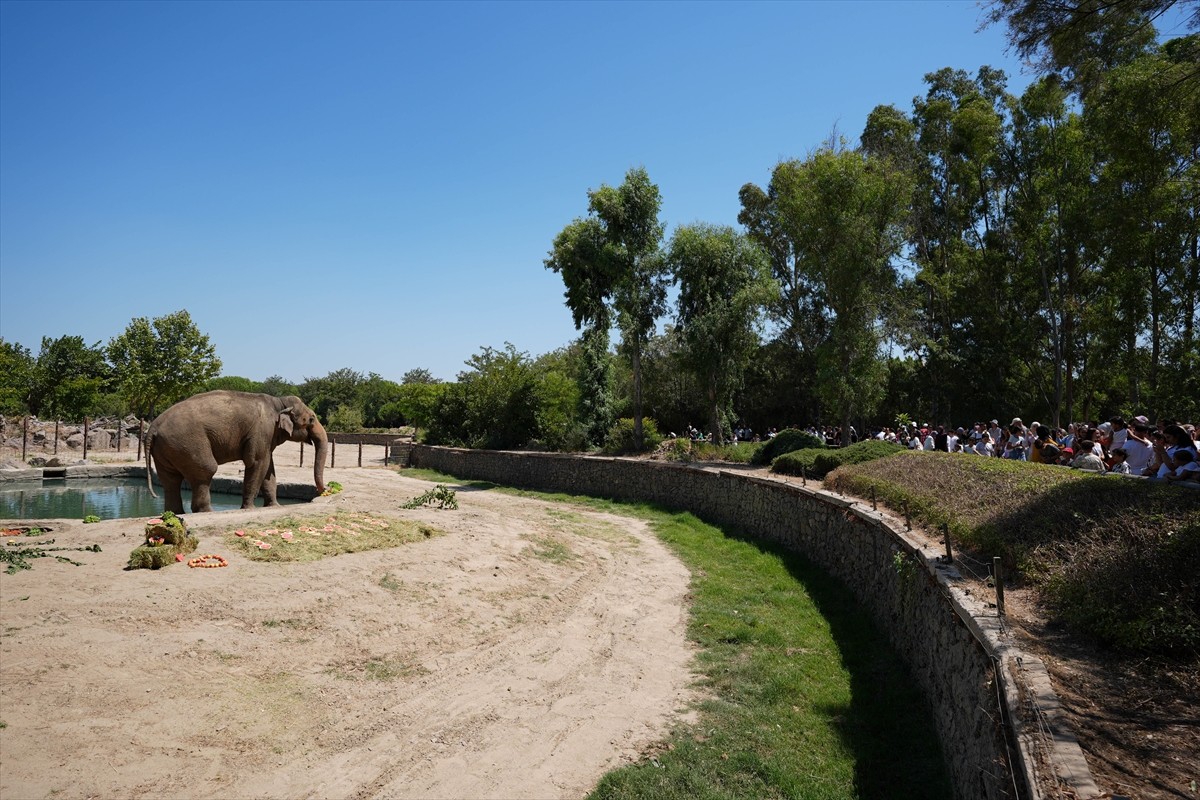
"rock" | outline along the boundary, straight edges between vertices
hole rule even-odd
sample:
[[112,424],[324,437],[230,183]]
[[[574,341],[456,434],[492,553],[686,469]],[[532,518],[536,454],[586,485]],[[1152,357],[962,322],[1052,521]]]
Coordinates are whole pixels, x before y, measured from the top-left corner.
[[47,465],[47,460],[39,456],[35,456],[28,459],[28,466],[33,467],[43,467]]
[[45,462],[44,466],[49,467],[61,467],[65,466],[61,459],[57,457],[53,457]]

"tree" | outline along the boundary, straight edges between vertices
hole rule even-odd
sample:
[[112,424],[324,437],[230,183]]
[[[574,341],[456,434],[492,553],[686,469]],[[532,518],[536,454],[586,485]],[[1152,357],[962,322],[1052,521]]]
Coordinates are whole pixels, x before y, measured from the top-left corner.
[[401,384],[397,398],[383,408],[381,412],[386,418],[404,422],[418,429],[428,429],[433,422],[440,398],[450,384],[440,382],[414,382]]
[[322,418],[328,420],[331,413],[340,406],[360,407],[360,389],[367,379],[363,374],[347,367],[335,370],[320,378],[307,378],[299,388],[299,396],[307,399],[310,407]]
[[406,371],[402,377],[401,385],[416,384],[431,384],[440,383],[440,380],[434,377],[428,369],[422,368],[416,368]]
[[122,395],[137,414],[152,417],[155,412],[191,395],[220,372],[221,363],[207,335],[200,333],[186,309],[152,320],[143,317],[134,319],[121,335],[110,340],[107,350],[109,359],[114,366]]
[[29,350],[16,342],[8,342],[0,337],[0,414],[23,414],[27,412],[32,385],[35,362]]
[[272,375],[264,380],[260,385],[259,392],[278,397],[291,396],[300,396],[300,388],[294,384],[277,375]]
[[844,443],[849,444],[849,430],[853,416],[871,411],[881,396],[883,370],[879,355],[878,315],[882,299],[894,292],[896,276],[892,261],[901,249],[911,187],[906,175],[887,160],[831,144],[820,149],[803,162],[791,161],[777,165],[771,182],[778,187],[779,214],[789,240],[795,244],[797,265],[826,300],[830,335],[818,350],[817,384],[823,399],[841,423]]
[[400,395],[401,385],[389,380],[384,379],[376,373],[369,373],[368,377],[358,388],[358,408],[361,414],[361,425],[368,427],[390,427],[394,422],[388,420],[382,412],[383,408],[397,399]]
[[112,372],[106,360],[104,349],[100,343],[88,347],[81,336],[63,336],[56,339],[43,337],[40,351],[34,364],[29,399],[29,411],[36,415],[77,420],[96,412],[101,402],[101,397],[111,381]]
[[[1007,23],[1009,41],[1023,60],[1034,62],[1043,73],[1059,73],[1084,97],[1098,84],[1104,72],[1132,60],[1154,44],[1155,37],[1154,21],[1173,6],[1192,5],[1193,9],[1190,25],[1193,29],[1200,27],[1200,4],[1192,0],[1183,4],[1175,0],[1060,0],[1056,2],[1041,0],[992,0],[988,12],[989,23]],[[1197,76],[1196,66],[1200,61],[1193,55],[1192,77]]]
[[[566,304],[571,309],[577,329],[589,327],[594,353],[607,352],[607,330],[614,317],[632,366],[634,438],[639,447],[642,441],[642,351],[665,307],[667,272],[661,253],[663,227],[658,218],[661,202],[658,186],[651,183],[645,168],[629,169],[622,185],[616,188],[605,185],[589,193],[589,218],[572,221],[555,239],[544,265],[563,276]],[[595,362],[596,374],[585,383],[599,386],[604,380],[604,365]],[[597,419],[587,420],[589,429],[595,430]]]
[[459,373],[457,382],[447,385],[440,396],[425,439],[432,444],[455,444],[475,448],[498,449],[522,447],[538,436],[538,374],[527,353],[518,351],[511,343],[506,343],[503,351],[485,346],[465,363],[470,369]]
[[732,396],[741,385],[745,368],[759,341],[757,325],[762,308],[778,295],[777,285],[771,276],[767,256],[755,244],[729,227],[697,224],[678,228],[668,246],[667,261],[679,286],[677,319],[687,346],[685,358],[704,390],[713,442],[723,443],[732,427]]
[[219,376],[206,381],[203,387],[203,391],[224,390],[254,393],[262,393],[262,385],[245,377],[237,376]]

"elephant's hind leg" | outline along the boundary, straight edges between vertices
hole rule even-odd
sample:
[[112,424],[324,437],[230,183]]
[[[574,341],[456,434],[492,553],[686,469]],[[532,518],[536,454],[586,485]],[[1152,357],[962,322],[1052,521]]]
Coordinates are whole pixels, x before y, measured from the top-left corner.
[[182,474],[159,463],[157,469],[158,478],[163,488],[164,498],[164,510],[177,514],[184,514],[182,498]]

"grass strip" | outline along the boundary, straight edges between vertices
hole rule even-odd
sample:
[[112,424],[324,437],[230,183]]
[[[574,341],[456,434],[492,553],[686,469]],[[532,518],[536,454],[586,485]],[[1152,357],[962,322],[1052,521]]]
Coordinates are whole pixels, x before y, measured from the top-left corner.
[[[698,646],[696,666],[705,698],[699,704],[695,721],[677,726],[666,740],[636,763],[605,775],[592,798],[710,798],[758,800],[766,798],[946,798],[952,794],[928,708],[902,663],[845,587],[798,555],[709,525],[689,513],[673,513],[651,505],[506,489],[506,493],[574,504],[594,510],[645,519],[692,573],[689,636]],[[457,482],[451,475],[408,469],[404,476],[444,483]]]

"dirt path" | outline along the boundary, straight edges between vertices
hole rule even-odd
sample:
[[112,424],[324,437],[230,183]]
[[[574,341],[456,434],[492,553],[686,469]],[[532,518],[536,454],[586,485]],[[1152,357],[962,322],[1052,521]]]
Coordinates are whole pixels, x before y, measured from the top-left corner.
[[[492,492],[458,491],[459,511],[401,510],[399,504],[431,487],[388,470],[339,468],[326,473],[346,490],[302,509],[325,514],[340,508],[424,520],[447,534],[400,548],[334,557],[308,565],[247,562],[221,545],[217,534],[232,527],[261,525],[298,507],[188,516],[205,552],[228,556],[228,568],[122,572],[129,551],[140,541],[142,521],[52,522],[57,544],[101,544],[103,553],[71,553],[84,567],[38,559],[32,569],[0,578],[0,797],[13,800],[51,797],[224,798],[579,797],[605,772],[628,761],[661,736],[691,699],[690,648],[685,638],[687,571],[640,522]],[[309,482],[312,474],[278,459],[281,481]]]

